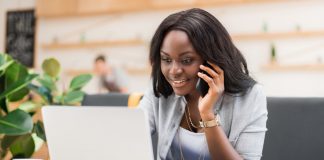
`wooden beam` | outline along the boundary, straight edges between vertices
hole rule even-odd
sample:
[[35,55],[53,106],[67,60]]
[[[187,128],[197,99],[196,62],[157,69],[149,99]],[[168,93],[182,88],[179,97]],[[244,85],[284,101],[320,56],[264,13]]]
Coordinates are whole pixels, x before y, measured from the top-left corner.
[[[77,0],[76,6],[72,7],[68,5],[65,9],[58,8],[57,3],[61,3],[63,7],[65,0],[61,0],[55,3],[50,0],[37,0],[36,6],[37,12],[37,17],[48,18],[57,18],[79,16],[90,16],[108,14],[117,14],[130,12],[147,11],[165,10],[176,9],[183,9],[197,7],[214,7],[230,5],[241,5],[257,3],[258,4],[264,3],[287,2],[291,2],[291,0],[184,0],[180,1],[168,0],[99,0],[95,3],[91,0]],[[49,2],[53,3],[53,5],[49,5]],[[62,12],[59,11],[62,10]]]

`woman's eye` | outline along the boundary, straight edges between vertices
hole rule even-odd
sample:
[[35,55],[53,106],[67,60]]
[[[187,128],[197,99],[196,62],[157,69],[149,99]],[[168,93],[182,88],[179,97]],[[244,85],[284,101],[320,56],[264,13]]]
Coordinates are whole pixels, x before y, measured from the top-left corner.
[[181,61],[183,62],[181,63],[186,64],[190,64],[192,61],[192,59],[188,58]]
[[161,59],[163,62],[170,63],[172,62],[171,59],[167,58],[163,58]]

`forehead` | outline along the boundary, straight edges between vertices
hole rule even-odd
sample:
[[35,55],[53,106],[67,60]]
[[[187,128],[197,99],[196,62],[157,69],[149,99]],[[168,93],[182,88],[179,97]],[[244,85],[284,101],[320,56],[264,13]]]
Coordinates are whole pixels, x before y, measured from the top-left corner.
[[169,32],[168,32],[164,38],[161,49],[162,48],[173,47],[178,46],[185,47],[189,45],[191,46],[192,45],[187,34],[183,31],[177,30],[173,30]]
[[188,36],[184,31],[175,30],[168,32],[164,39],[161,48],[161,54],[164,53],[170,55],[177,55],[186,53],[187,54],[197,54],[194,49],[192,44]]

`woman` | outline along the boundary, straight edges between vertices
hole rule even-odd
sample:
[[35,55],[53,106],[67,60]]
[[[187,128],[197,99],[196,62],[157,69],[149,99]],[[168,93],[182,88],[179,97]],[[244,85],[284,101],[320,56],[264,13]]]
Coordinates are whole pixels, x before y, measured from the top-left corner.
[[[260,159],[261,157],[266,128],[267,113],[265,96],[260,85],[250,77],[245,59],[238,49],[234,46],[228,33],[219,21],[209,13],[201,9],[191,9],[170,15],[161,23],[152,39],[150,49],[150,60],[152,67],[153,88],[145,93],[140,105],[147,115],[150,123],[152,137],[156,155],[155,159],[217,159],[221,160],[230,159]],[[206,95],[202,96],[200,90],[195,88],[199,78],[207,84]]]

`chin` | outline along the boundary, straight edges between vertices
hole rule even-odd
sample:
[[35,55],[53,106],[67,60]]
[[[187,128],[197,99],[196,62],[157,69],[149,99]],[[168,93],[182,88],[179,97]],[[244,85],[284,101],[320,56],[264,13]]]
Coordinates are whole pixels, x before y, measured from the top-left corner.
[[183,90],[177,89],[175,89],[173,88],[174,93],[179,96],[184,96],[190,94],[190,91]]

